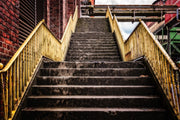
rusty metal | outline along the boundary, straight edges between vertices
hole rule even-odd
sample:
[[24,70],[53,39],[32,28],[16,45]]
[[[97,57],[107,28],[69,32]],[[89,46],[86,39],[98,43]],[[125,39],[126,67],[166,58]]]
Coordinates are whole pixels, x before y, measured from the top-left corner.
[[[136,16],[161,16],[161,11],[148,11],[150,10],[146,11],[126,11],[116,10],[112,10],[112,14],[114,15],[115,14],[117,16],[133,16],[135,12]],[[105,16],[106,15],[106,11],[104,10],[98,10],[94,9],[94,11],[89,15],[94,16]],[[165,14],[165,12],[162,13]]]
[[139,21],[140,19],[147,22],[156,22],[164,20],[164,16],[163,19],[160,17],[117,17],[117,20],[120,22],[130,22]]
[[167,11],[173,11],[177,9],[179,7],[176,5],[164,5],[166,6],[159,5],[96,5],[93,7],[98,8],[103,8],[107,9],[108,6],[109,6],[110,9],[114,9],[125,10],[159,10],[162,11],[160,10]]
[[[115,14],[117,16],[133,16],[134,12],[136,15],[137,16],[163,16],[165,14],[169,14],[176,13],[176,11],[178,7],[179,6],[173,5],[167,5],[163,6],[157,5],[94,5],[96,6],[88,5],[83,5],[85,6],[81,6],[81,10],[84,11],[88,10],[87,9],[92,12],[88,12],[91,13],[90,16],[104,16],[106,14],[106,10],[108,6],[110,7],[112,14]],[[87,15],[89,15],[86,13],[82,13]],[[93,8],[93,13],[92,11]]]

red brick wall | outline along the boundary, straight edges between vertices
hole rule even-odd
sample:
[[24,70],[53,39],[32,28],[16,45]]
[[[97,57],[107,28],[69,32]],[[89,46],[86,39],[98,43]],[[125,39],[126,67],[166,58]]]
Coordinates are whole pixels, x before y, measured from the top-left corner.
[[[18,37],[19,39],[18,33],[19,35],[19,30],[18,26],[19,22],[18,17],[19,19],[19,9],[18,11],[19,4],[19,0],[0,0],[0,62],[4,64],[5,65],[14,54],[17,50],[19,48],[19,44]],[[3,117],[3,109],[2,94],[0,93],[0,119],[4,118]],[[2,90],[0,90],[1,93]]]
[[[19,47],[19,1],[21,0],[0,0],[0,62],[4,64],[5,65],[10,59],[12,57]],[[69,19],[70,14],[73,14],[75,9],[76,4],[80,5],[80,1],[78,0],[48,0],[44,3],[44,7],[48,9],[44,9],[45,15],[44,13],[44,18],[45,18],[49,28],[50,28],[55,35],[59,38],[61,38],[65,28]],[[2,95],[0,92],[0,119],[2,119],[3,113],[3,108]]]
[[0,0],[0,62],[3,62],[1,63],[6,64],[16,51],[19,47],[19,43],[18,38],[19,38],[18,33],[19,33],[18,26],[19,22],[18,17],[19,19],[19,9],[18,11],[19,4],[19,0]]
[[[45,9],[46,14],[45,18],[47,25],[50,29],[56,36],[57,37],[60,39],[62,36],[68,22],[70,15],[74,13],[75,7],[76,5],[80,5],[80,0],[47,0],[45,4],[46,4],[47,9]],[[79,10],[80,12],[80,9]]]

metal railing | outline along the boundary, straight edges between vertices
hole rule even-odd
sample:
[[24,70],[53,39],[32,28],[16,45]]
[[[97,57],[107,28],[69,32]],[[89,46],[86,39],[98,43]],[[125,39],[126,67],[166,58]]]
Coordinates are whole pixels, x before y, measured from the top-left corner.
[[170,103],[174,111],[178,118],[179,120],[180,118],[180,109],[179,111],[180,104],[180,100],[179,79],[179,71],[175,64],[171,59],[169,56],[155,37],[149,30],[144,22],[140,20],[139,24],[130,36],[126,41],[123,40],[120,29],[119,30],[118,22],[116,16],[112,17],[111,10],[108,8],[106,15],[106,19],[108,17],[112,32],[114,32],[116,37],[117,41],[122,57],[123,60],[126,61],[133,60],[143,56],[145,56],[153,71],[158,81]]
[[65,58],[66,54],[69,44],[71,35],[75,30],[76,25],[78,18],[78,10],[77,6],[73,17],[73,19],[71,15],[70,18],[62,38],[61,40],[58,40],[49,29],[48,29],[43,20],[39,23],[31,33],[20,47],[15,54],[8,63],[1,71],[0,69],[0,84],[2,96],[4,115],[4,120],[12,119],[18,107],[25,92],[38,65],[43,55],[55,61],[63,61]]

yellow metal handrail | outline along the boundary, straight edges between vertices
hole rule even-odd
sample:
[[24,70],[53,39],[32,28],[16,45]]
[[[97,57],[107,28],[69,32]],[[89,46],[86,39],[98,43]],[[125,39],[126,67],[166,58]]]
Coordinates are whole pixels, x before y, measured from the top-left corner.
[[44,20],[41,21],[35,28],[27,38],[8,63],[0,72],[0,84],[1,82],[0,89],[2,94],[2,98],[4,105],[3,107],[4,111],[4,120],[12,119],[19,105],[30,82],[34,72],[38,65],[43,55],[55,61],[63,61],[65,58],[66,54],[69,44],[71,35],[75,30],[76,25],[78,18],[78,10],[77,6],[73,17],[73,19],[71,15],[67,25],[65,31],[61,40],[58,40],[47,27],[44,22]]
[[180,118],[180,109],[179,111],[180,104],[180,100],[179,79],[179,73],[178,69],[175,64],[163,48],[160,43],[156,40],[154,36],[149,30],[144,22],[140,20],[139,24],[130,36],[126,41],[123,40],[120,29],[119,30],[118,22],[116,16],[112,17],[111,11],[109,7],[106,14],[106,19],[108,17],[112,32],[114,32],[117,40],[118,46],[119,46],[122,57],[123,60],[126,61],[133,60],[143,56],[145,56],[152,69],[153,70],[156,77],[165,94],[169,101],[174,111],[178,118],[179,120]]

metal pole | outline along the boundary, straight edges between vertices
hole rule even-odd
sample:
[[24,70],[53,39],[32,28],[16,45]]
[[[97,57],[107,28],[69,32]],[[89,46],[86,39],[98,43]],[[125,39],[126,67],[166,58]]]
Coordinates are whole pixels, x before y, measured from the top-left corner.
[[170,30],[168,26],[167,28],[167,34],[168,38],[167,45],[167,52],[169,55],[170,57],[171,55],[171,47],[170,42],[171,44],[170,34]]

